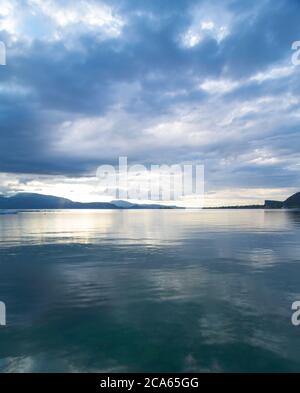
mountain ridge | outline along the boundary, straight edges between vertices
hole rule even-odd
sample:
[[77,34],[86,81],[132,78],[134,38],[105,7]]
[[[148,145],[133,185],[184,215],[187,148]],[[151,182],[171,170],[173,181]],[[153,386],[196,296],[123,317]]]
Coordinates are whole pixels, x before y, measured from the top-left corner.
[[69,199],[55,196],[35,193],[18,193],[12,196],[6,196],[0,195],[0,209],[17,209],[30,209],[34,210],[43,209],[83,209],[120,209],[124,210],[131,209],[174,209],[178,207],[174,206],[167,206],[156,204],[136,204],[124,201],[100,202],[76,202]]
[[289,209],[296,209],[300,208],[300,192],[298,192],[289,197],[284,201],[268,200],[265,201],[265,203],[264,208],[267,209],[282,209],[280,208]]

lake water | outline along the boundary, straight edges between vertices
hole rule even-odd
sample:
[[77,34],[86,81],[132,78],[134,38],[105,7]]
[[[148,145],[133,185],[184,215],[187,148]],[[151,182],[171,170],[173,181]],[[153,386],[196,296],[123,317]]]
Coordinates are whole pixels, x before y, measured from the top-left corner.
[[291,324],[291,304],[300,298],[300,212],[249,210],[212,210],[206,211],[156,210],[116,211],[91,211],[22,212],[14,215],[0,215],[0,300],[7,304],[7,326],[0,328],[0,372],[50,372],[59,371],[78,372],[159,372],[300,371],[300,328]]

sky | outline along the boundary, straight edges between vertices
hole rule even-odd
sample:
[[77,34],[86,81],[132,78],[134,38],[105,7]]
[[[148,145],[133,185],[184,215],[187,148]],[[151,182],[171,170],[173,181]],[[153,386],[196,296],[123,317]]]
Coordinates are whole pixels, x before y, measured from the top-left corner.
[[102,164],[116,165],[120,156],[126,156],[130,164],[182,164],[205,165],[205,204],[209,206],[235,204],[261,203],[266,199],[284,199],[300,189],[300,66],[292,63],[292,43],[300,40],[300,0],[294,0],[217,0],[213,2],[204,0],[108,0],[98,1],[0,0],[0,40],[6,46],[6,66],[0,65],[0,194],[9,195],[19,192],[36,192],[66,197],[78,201],[95,201],[104,200],[97,183],[96,170]]

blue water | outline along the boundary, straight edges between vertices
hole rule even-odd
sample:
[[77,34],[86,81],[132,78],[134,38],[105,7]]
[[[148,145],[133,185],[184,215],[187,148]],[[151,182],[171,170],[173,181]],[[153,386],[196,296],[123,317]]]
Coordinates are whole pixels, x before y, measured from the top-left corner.
[[291,304],[300,298],[300,212],[249,210],[220,210],[198,211],[167,210],[115,211],[91,211],[22,212],[14,215],[0,215],[0,300],[7,304],[7,326],[0,328],[0,372],[82,371],[86,372],[127,371],[144,372],[261,371],[300,371],[300,328],[291,324]]

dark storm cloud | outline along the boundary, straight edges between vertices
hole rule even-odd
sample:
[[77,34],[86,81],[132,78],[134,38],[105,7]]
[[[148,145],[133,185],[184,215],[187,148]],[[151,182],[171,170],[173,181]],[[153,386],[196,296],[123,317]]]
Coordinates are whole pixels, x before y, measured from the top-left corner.
[[296,1],[280,0],[276,2],[270,1],[261,2],[265,5],[263,6],[259,3],[243,14],[243,10],[240,10],[241,15],[237,14],[238,17],[231,35],[226,40],[222,48],[225,62],[228,67],[229,73],[235,76],[250,75],[264,68],[268,65],[275,63],[290,55],[291,44],[299,35],[299,25],[300,3]]

